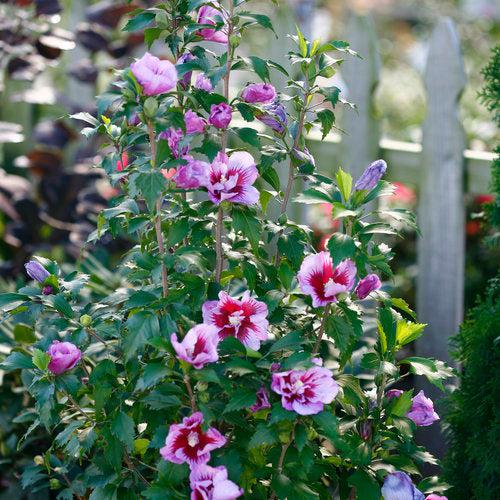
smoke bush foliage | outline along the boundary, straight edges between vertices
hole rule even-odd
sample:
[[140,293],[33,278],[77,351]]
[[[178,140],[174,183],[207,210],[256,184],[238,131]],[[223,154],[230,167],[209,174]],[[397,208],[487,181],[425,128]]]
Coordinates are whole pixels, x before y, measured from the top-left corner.
[[[403,471],[417,478],[419,465],[436,460],[412,439],[416,425],[430,425],[438,418],[428,397],[387,388],[400,381],[400,372],[423,375],[440,388],[451,371],[440,361],[415,357],[402,359],[397,353],[425,330],[405,302],[380,290],[380,277],[391,277],[391,251],[380,239],[415,220],[406,210],[368,211],[377,197],[392,193],[392,185],[381,179],[387,167],[383,161],[374,162],[356,183],[340,168],[333,179],[320,173],[305,145],[305,134],[315,125],[326,135],[335,124],[334,107],[345,103],[337,87],[322,87],[318,78],[332,76],[344,57],[357,57],[345,41],[308,42],[299,31],[292,38],[296,48],[289,54],[291,70],[269,60],[238,55],[239,40],[250,29],[273,29],[269,17],[250,11],[248,1],[232,0],[228,5],[194,0],[172,0],[153,8],[136,11],[124,29],[145,28],[146,43],[167,46],[176,65],[147,54],[118,75],[115,90],[97,98],[98,118],[82,113],[74,117],[87,122],[84,135],[104,134],[109,152],[102,165],[119,193],[114,206],[101,212],[91,242],[106,234],[125,235],[136,243],[121,262],[122,286],[105,297],[94,278],[77,272],[65,275],[56,263],[40,259],[28,266],[32,284],[0,298],[4,317],[17,326],[18,347],[2,362],[2,370],[18,371],[35,404],[18,418],[31,424],[19,446],[40,426],[50,430],[54,440],[23,473],[22,485],[35,491],[51,486],[61,498],[188,498],[292,498],[407,498],[396,488],[404,488],[412,498],[422,498]],[[326,252],[314,253],[310,229],[288,219],[286,209],[292,203],[332,203],[332,217],[341,220],[343,230],[331,235]],[[231,71],[248,69],[256,80],[236,95],[229,95]],[[276,71],[288,76],[287,94],[277,94],[270,79]],[[426,478],[417,487],[424,491],[441,491],[437,478]],[[307,186],[292,200],[293,186],[300,179]],[[282,187],[277,171],[288,167],[288,183]],[[261,121],[260,127],[235,125],[237,116],[248,122]]]

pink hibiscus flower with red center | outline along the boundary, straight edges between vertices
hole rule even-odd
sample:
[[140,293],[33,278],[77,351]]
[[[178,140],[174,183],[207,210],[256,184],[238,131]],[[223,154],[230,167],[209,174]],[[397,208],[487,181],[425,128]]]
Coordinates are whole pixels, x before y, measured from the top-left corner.
[[209,175],[209,179],[206,185],[209,197],[213,203],[218,204],[225,200],[230,202],[251,205],[257,203],[259,196],[259,192],[253,185],[258,176],[258,173],[254,159],[248,152],[240,151],[233,153],[228,159],[227,155],[219,153],[210,166]]
[[286,410],[293,411],[301,415],[310,415],[319,413],[323,411],[324,405],[332,402],[336,396],[339,390],[338,384],[334,380],[330,370],[317,366],[304,370],[294,370],[283,372],[273,374],[271,387],[273,391],[282,396],[282,405]]
[[234,336],[246,346],[257,351],[260,347],[260,342],[267,340],[268,336],[267,328],[269,324],[267,319],[268,309],[266,304],[250,297],[249,292],[245,292],[241,300],[233,298],[221,290],[218,301],[208,301],[204,303],[202,309],[204,323],[216,326],[219,332],[219,337],[224,338],[230,336]]
[[201,425],[203,421],[203,414],[200,412],[195,412],[190,416],[184,418],[182,424],[175,424],[171,425],[166,439],[165,446],[160,449],[160,453],[164,460],[178,464],[187,463],[191,466],[208,462],[210,458],[210,452],[225,445],[226,439],[218,430],[212,427],[205,432],[203,432]]
[[316,254],[307,256],[303,261],[297,277],[302,291],[312,297],[314,307],[324,306],[330,303],[337,301],[337,295],[351,290],[354,285],[356,274],[356,268],[354,262],[349,259],[344,260],[334,268],[332,258],[328,252],[323,251]]

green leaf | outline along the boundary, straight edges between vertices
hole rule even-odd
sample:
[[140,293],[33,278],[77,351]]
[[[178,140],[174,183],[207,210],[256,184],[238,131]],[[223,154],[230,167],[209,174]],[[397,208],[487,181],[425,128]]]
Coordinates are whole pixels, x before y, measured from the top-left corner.
[[412,390],[405,392],[400,396],[392,400],[388,407],[388,413],[395,416],[402,417],[406,415],[410,408],[412,404],[412,400],[413,392]]
[[36,341],[36,336],[33,328],[27,325],[21,323],[17,323],[14,327],[13,331],[15,340],[18,342],[23,343],[31,344]]
[[128,333],[123,342],[123,347],[125,351],[125,356],[128,361],[137,351],[143,347],[148,340],[157,335],[159,335],[160,330],[158,318],[156,315],[146,311],[140,311],[130,316],[126,323]]
[[238,135],[238,136],[242,141],[255,147],[260,149],[261,145],[260,140],[258,136],[257,130],[247,127],[235,127],[231,129]]
[[234,207],[232,211],[233,221],[233,227],[236,232],[240,231],[244,238],[248,239],[253,248],[257,249],[259,245],[261,230],[260,222],[254,215],[250,209],[246,208],[239,208]]
[[171,372],[165,365],[165,363],[161,362],[157,363],[153,362],[149,362],[144,369],[144,372],[137,382],[135,389],[135,391],[141,391],[152,387],[157,384]]
[[11,371],[19,369],[30,369],[34,368],[33,362],[31,357],[25,354],[20,352],[14,351],[0,364],[0,369],[7,371]]
[[270,19],[268,16],[261,14],[257,14],[245,11],[240,11],[237,15],[243,18],[251,18],[261,26],[264,28],[269,29],[275,33],[274,28]]
[[378,328],[382,333],[384,338],[385,346],[386,344],[385,350],[391,350],[395,347],[396,341],[396,319],[390,307],[382,307],[379,311]]
[[130,184],[130,194],[135,197],[139,192],[144,198],[151,212],[154,210],[156,202],[165,187],[165,179],[161,173],[157,171],[150,171],[152,172],[140,173],[135,173],[131,175],[129,180]]
[[162,34],[163,30],[162,28],[152,27],[154,28],[146,28],[144,31],[144,40],[148,47],[148,49],[151,48],[151,47],[155,40],[157,40],[160,36]]
[[328,316],[325,322],[325,333],[334,340],[336,347],[340,350],[341,356],[341,365],[342,365],[349,360],[355,345],[356,336],[353,327],[347,319],[342,316],[333,314]]
[[409,364],[411,372],[417,375],[422,375],[426,377],[428,381],[443,391],[444,391],[443,379],[453,376],[453,370],[444,363],[445,362],[419,357],[410,357],[400,361],[400,364]]
[[257,427],[256,431],[250,439],[248,446],[249,449],[257,448],[257,447],[265,445],[265,446],[269,446],[277,442],[278,438],[276,431],[270,427],[265,424],[261,423]]
[[333,112],[329,109],[322,109],[316,112],[317,120],[321,123],[322,137],[323,140],[331,130],[335,122],[335,116]]
[[304,190],[296,196],[293,200],[294,202],[307,204],[330,203],[334,202],[332,195],[325,189],[320,187],[317,187]]
[[111,431],[114,436],[120,441],[127,446],[128,451],[132,451],[133,447],[135,432],[133,419],[128,415],[121,410],[114,419],[111,424]]
[[51,359],[51,357],[49,354],[38,349],[34,349],[32,359],[33,365],[43,371],[47,371],[48,365]]
[[346,258],[353,258],[356,248],[354,240],[351,236],[341,233],[333,233],[329,239],[327,246],[333,261],[334,266]]
[[226,406],[223,413],[227,413],[240,410],[244,408],[247,408],[255,403],[256,399],[256,394],[254,390],[241,390],[233,394],[232,394],[229,402]]
[[270,354],[282,350],[294,350],[291,349],[300,346],[304,340],[300,331],[294,331],[290,333],[279,339],[272,344],[268,352]]
[[405,345],[415,340],[420,337],[423,331],[427,325],[425,324],[408,322],[404,320],[400,320],[397,322],[396,335],[396,339],[397,343],[401,346]]
[[349,199],[351,194],[353,181],[352,177],[348,172],[344,172],[340,166],[336,174],[336,181],[343,198],[346,203]]
[[188,234],[190,229],[189,221],[186,219],[181,219],[176,221],[170,226],[168,234],[168,241],[170,246],[174,246],[181,242]]
[[69,117],[76,120],[83,121],[92,125],[97,128],[100,124],[100,123],[94,116],[87,112],[80,112],[78,113],[69,115]]
[[338,102],[340,94],[340,89],[337,87],[331,87],[329,88],[325,88],[321,89],[321,94],[323,94],[325,98],[325,100],[331,103],[334,108]]
[[391,303],[393,307],[405,313],[409,316],[414,320],[416,321],[416,315],[414,311],[410,308],[408,304],[404,299],[400,298],[391,298]]
[[356,499],[361,500],[380,500],[381,496],[381,489],[379,484],[373,476],[361,469],[357,469],[348,479],[348,484],[356,488]]
[[252,66],[254,70],[257,74],[264,82],[269,81],[270,77],[268,68],[267,61],[255,56],[250,56],[249,59],[251,60]]
[[23,302],[29,300],[29,296],[23,294],[17,293],[3,293],[5,294],[0,294],[0,307],[2,307],[8,304],[10,304],[18,302]]
[[298,268],[302,261],[304,256],[304,250],[305,246],[295,232],[291,234],[281,236],[278,241],[278,249],[280,253],[288,258],[294,268]]
[[152,23],[156,16],[155,13],[145,11],[136,16],[129,20],[123,29],[125,31],[136,31],[144,29]]
[[71,319],[74,317],[74,313],[72,307],[66,299],[62,294],[58,294],[53,296],[52,300],[54,308],[58,311],[64,316]]

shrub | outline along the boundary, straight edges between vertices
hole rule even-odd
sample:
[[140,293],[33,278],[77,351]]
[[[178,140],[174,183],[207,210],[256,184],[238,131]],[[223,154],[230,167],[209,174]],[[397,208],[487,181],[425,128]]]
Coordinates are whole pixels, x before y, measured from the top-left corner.
[[450,497],[460,499],[480,498],[493,500],[500,497],[500,479],[498,469],[500,454],[498,447],[491,445],[500,439],[500,400],[499,396],[500,378],[500,354],[498,342],[498,326],[500,322],[500,277],[491,281],[485,296],[470,313],[454,340],[456,350],[455,357],[462,367],[459,379],[459,388],[451,395],[446,419],[449,425],[449,438],[450,446],[444,465],[446,479],[453,487]]
[[[477,498],[494,499],[500,496],[500,476],[498,472],[498,465],[500,458],[498,447],[490,445],[500,439],[500,400],[499,396],[500,378],[499,372],[500,362],[498,327],[500,320],[500,274],[491,282],[484,297],[471,312],[453,341],[455,346],[455,357],[462,367],[459,379],[459,386],[449,399],[446,419],[449,426],[448,432],[450,447],[445,460],[445,477],[453,487],[451,491],[452,498],[461,499]],[[480,96],[489,111],[493,112],[495,121],[500,125],[500,88],[499,84],[500,56],[500,45],[493,50],[492,59],[482,72],[487,82]],[[488,205],[486,222],[492,227],[494,233],[486,240],[491,244],[498,244],[500,221],[500,160],[497,156],[492,165],[492,186],[495,197],[494,201]]]
[[[387,166],[383,160],[374,161],[356,182],[340,168],[333,179],[318,173],[305,144],[305,134],[316,124],[326,136],[335,123],[334,107],[344,102],[337,87],[322,88],[317,78],[332,76],[344,56],[356,57],[346,41],[308,42],[298,30],[289,59],[301,76],[288,82],[287,94],[278,94],[270,82],[272,72],[290,73],[274,61],[238,55],[241,36],[254,27],[273,29],[269,17],[246,10],[247,2],[233,0],[226,9],[216,2],[177,0],[137,12],[124,29],[144,28],[149,46],[157,39],[169,48],[177,64],[146,54],[117,76],[116,90],[98,98],[99,119],[83,112],[74,117],[88,123],[84,135],[104,134],[110,151],[102,166],[121,193],[112,207],[101,212],[91,240],[124,234],[136,242],[121,262],[124,284],[107,297],[95,296],[92,278],[79,272],[65,274],[55,262],[39,259],[26,265],[33,283],[0,298],[6,320],[23,325],[18,347],[1,363],[4,371],[22,370],[22,379],[34,401],[35,410],[24,415],[31,424],[26,437],[41,426],[51,430],[54,440],[22,474],[23,487],[60,489],[59,498],[187,498],[255,498],[356,498],[365,500],[422,498],[407,473],[418,476],[418,465],[436,460],[412,439],[417,425],[432,425],[438,418],[428,397],[387,388],[400,380],[400,368],[424,376],[440,388],[451,371],[440,361],[415,357],[396,359],[399,350],[420,336],[425,328],[404,301],[382,291],[380,277],[391,277],[391,251],[379,238],[396,232],[402,223],[415,226],[414,216],[406,210],[369,211],[375,198],[392,193],[392,186],[382,179]],[[309,228],[289,220],[286,213],[290,202],[333,204],[332,217],[342,222],[342,230],[332,235],[324,252],[314,253]],[[231,71],[249,69],[261,83],[249,83],[238,96],[229,96]],[[426,478],[417,486],[422,491],[441,491],[437,478]],[[284,159],[288,164],[288,181],[283,190],[277,172]],[[236,114],[248,122],[261,121],[267,130],[237,125]],[[222,56],[199,44],[201,40],[223,46]],[[293,198],[293,186],[300,178],[308,186]],[[367,332],[373,308],[377,319],[377,332]],[[274,203],[278,216],[267,214]]]

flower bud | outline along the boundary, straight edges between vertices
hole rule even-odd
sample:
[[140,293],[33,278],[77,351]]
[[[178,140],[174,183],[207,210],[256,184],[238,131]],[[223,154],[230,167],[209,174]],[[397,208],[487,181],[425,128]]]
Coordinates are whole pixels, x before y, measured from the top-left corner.
[[207,390],[208,389],[208,385],[207,383],[203,381],[200,381],[196,384],[196,388],[199,392],[203,392]]
[[51,285],[47,285],[43,287],[42,290],[43,295],[49,295],[53,294],[54,290],[52,286]]
[[49,480],[50,488],[50,489],[55,490],[60,489],[61,487],[61,483],[58,479],[54,478],[53,478]]
[[359,282],[355,290],[357,297],[361,300],[365,298],[373,291],[378,290],[381,286],[381,282],[379,278],[376,274],[369,274]]
[[232,119],[232,107],[226,103],[222,102],[222,103],[216,105],[212,105],[208,121],[213,127],[220,129],[226,129],[231,121]]
[[198,396],[199,401],[202,403],[208,403],[208,402],[210,399],[210,394],[207,392],[201,392]]
[[55,375],[59,375],[73,368],[78,363],[81,358],[81,351],[73,344],[69,342],[60,342],[56,340],[52,343],[47,352],[51,358],[47,368]]
[[43,456],[39,455],[36,455],[33,459],[34,463],[37,465],[44,465],[44,460]]
[[229,42],[231,47],[234,48],[238,47],[240,44],[241,40],[241,36],[237,34],[232,34],[229,38]]
[[372,422],[370,421],[365,421],[360,424],[359,434],[360,433],[361,438],[365,441],[369,441],[372,435]]
[[38,261],[32,260],[25,264],[25,269],[29,277],[41,283],[42,283],[51,275]]
[[371,191],[375,187],[386,171],[387,165],[384,160],[379,159],[369,165],[365,170],[361,176],[357,181],[355,185],[355,190],[364,190]]
[[90,326],[92,322],[92,318],[90,315],[84,314],[80,317],[80,324],[85,327],[86,327]]

